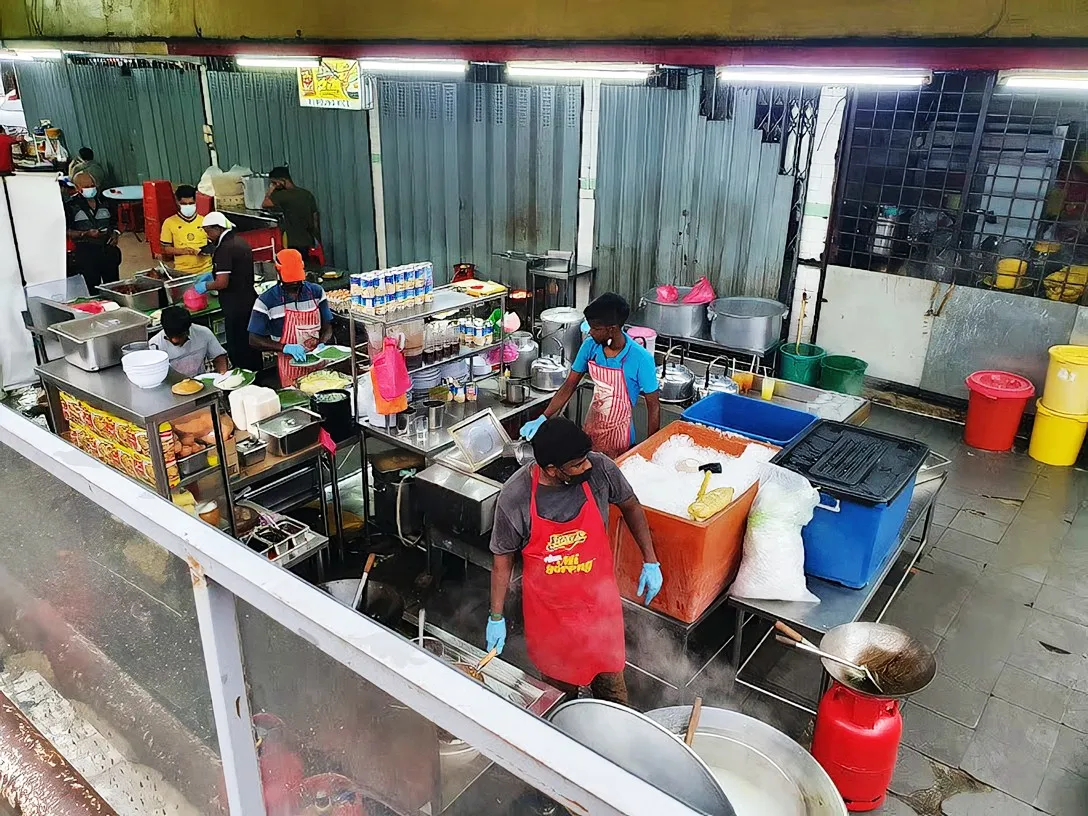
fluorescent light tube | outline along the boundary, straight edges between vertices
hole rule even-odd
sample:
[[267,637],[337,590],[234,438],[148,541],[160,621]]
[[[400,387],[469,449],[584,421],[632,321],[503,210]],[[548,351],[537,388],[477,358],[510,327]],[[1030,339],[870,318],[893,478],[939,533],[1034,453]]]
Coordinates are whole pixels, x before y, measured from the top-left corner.
[[1010,89],[1052,90],[1088,90],[1088,71],[1034,70],[1024,69],[1003,71],[999,72],[998,81],[1002,87]]
[[927,69],[861,68],[845,68],[794,66],[722,66],[717,69],[717,76],[722,82],[734,84],[828,85],[907,87],[928,84],[932,78],[932,72]]
[[468,64],[466,60],[452,59],[373,58],[360,58],[359,63],[361,70],[377,73],[402,73],[451,74],[464,75],[467,70]]
[[543,79],[594,79],[624,81],[645,81],[655,69],[656,65],[635,63],[609,63],[548,61],[513,61],[507,63],[506,70],[507,77]]
[[320,59],[316,57],[268,56],[260,56],[238,55],[236,59],[236,65],[244,67],[282,68],[317,68],[320,64]]

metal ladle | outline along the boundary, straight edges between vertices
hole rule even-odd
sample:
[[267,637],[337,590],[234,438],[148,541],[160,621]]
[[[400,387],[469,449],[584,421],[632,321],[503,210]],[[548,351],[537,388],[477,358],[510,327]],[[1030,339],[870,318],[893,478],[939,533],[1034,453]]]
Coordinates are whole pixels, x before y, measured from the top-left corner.
[[875,676],[867,666],[860,665],[839,656],[823,650],[805,638],[799,633],[781,621],[776,621],[775,628],[780,634],[775,635],[776,640],[780,643],[834,662],[844,666],[857,674],[859,678],[864,678],[870,682],[877,692],[883,692],[882,688]]

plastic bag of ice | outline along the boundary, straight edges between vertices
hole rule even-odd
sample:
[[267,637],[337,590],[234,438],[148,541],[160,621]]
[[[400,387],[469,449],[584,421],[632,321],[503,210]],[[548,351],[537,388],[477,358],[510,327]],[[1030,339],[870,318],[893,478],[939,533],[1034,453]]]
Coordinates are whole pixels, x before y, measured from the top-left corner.
[[808,591],[804,574],[804,549],[801,534],[802,527],[809,522],[819,501],[819,494],[803,476],[771,464],[765,464],[761,466],[759,489],[749,514],[741,564],[729,594],[738,597],[769,600],[819,602],[818,598]]

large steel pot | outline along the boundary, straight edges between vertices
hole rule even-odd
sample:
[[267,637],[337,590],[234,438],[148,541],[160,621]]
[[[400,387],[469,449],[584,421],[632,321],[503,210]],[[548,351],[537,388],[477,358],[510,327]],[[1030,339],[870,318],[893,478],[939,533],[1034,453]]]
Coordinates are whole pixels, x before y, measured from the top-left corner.
[[674,303],[662,303],[657,300],[656,288],[650,289],[642,296],[639,306],[642,311],[642,324],[656,330],[658,334],[675,337],[696,337],[705,336],[708,324],[707,303],[687,304],[680,302],[690,292],[692,287],[677,287],[678,301]]
[[774,346],[781,337],[783,320],[788,310],[784,304],[770,299],[750,297],[727,297],[714,300],[709,306],[710,330],[712,340],[719,345],[732,349],[763,353]]
[[[723,788],[738,814],[755,813],[779,816],[848,816],[845,804],[829,776],[810,754],[784,733],[756,719],[737,712],[703,706],[691,747],[723,784]],[[648,717],[679,737],[685,733],[691,716],[691,706],[674,706],[646,712]],[[754,794],[766,797],[759,802],[750,802],[745,796]],[[731,786],[736,784],[739,776],[741,785],[731,791]],[[724,769],[729,775],[718,775]]]
[[575,360],[582,342],[581,325],[584,319],[583,313],[578,309],[571,307],[556,307],[542,311],[541,318],[540,348],[546,352],[549,348],[548,341],[552,338],[556,338],[563,349],[564,360]]
[[540,346],[528,331],[519,331],[511,334],[508,339],[513,342],[518,352],[518,357],[509,364],[510,377],[517,379],[527,379],[531,375],[530,367],[533,361],[539,357]]
[[561,359],[550,356],[545,356],[534,360],[531,365],[530,382],[532,389],[548,392],[558,391],[566,380],[570,372],[570,366]]

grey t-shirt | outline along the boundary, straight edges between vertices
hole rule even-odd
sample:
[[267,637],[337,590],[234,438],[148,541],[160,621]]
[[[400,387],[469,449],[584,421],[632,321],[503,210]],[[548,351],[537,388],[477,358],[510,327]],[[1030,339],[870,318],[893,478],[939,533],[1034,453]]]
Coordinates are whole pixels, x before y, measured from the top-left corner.
[[[490,546],[492,552],[499,555],[519,552],[527,545],[530,531],[530,502],[532,482],[532,469],[536,465],[530,463],[515,472],[503,486],[498,498]],[[589,485],[606,526],[608,522],[608,505],[622,503],[635,496],[634,491],[615,463],[605,454],[590,452],[589,457],[592,467]],[[568,522],[575,518],[585,504],[585,495],[582,486],[553,486],[540,484],[537,495],[537,511],[541,517],[558,522]]]
[[176,346],[167,339],[162,330],[151,339],[151,344],[167,353],[171,368],[183,376],[190,377],[205,371],[205,362],[227,353],[210,329],[199,325],[191,325],[189,333],[189,338],[183,346]]

